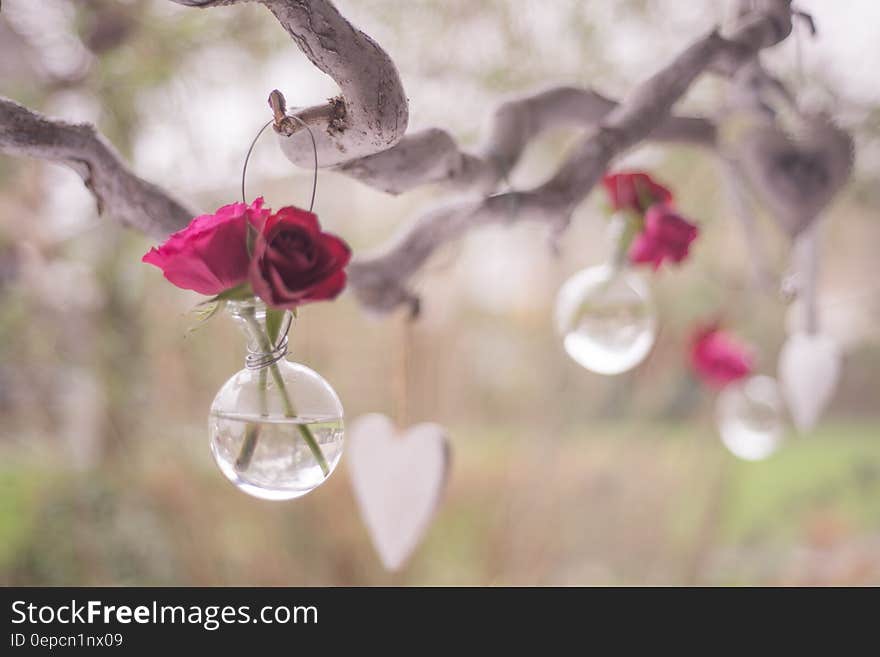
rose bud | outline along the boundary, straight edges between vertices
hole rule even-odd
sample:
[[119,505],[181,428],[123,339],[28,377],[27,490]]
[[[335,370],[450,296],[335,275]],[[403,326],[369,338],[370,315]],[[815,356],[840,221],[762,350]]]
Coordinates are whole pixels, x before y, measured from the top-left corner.
[[654,205],[646,212],[644,229],[634,239],[629,252],[630,261],[634,263],[652,263],[655,270],[667,259],[679,264],[688,256],[690,245],[698,236],[698,228],[665,205]]
[[331,299],[337,296],[346,285],[346,273],[344,269],[350,260],[351,252],[347,244],[337,236],[322,232],[316,214],[293,207],[284,207],[267,218],[255,240],[249,274],[250,283],[255,293],[271,307],[291,309],[305,303]]
[[711,387],[718,389],[750,375],[753,369],[753,360],[751,349],[726,332],[722,331],[715,324],[700,329],[696,332],[692,341],[690,359],[692,368],[698,378]]
[[249,221],[256,225],[261,224],[268,212],[262,209],[263,199],[258,197],[250,206],[243,203],[235,203],[221,207],[213,214],[201,215],[193,219],[187,227],[173,234],[158,248],[152,248],[143,256],[142,261],[159,267],[168,281],[181,288],[192,290],[205,295],[215,295],[247,281],[250,258],[247,249],[247,227]]
[[629,210],[642,214],[655,204],[660,203],[670,203],[674,200],[671,191],[655,181],[647,174],[643,172],[622,172],[603,176],[602,182],[610,199],[611,205],[614,211]]

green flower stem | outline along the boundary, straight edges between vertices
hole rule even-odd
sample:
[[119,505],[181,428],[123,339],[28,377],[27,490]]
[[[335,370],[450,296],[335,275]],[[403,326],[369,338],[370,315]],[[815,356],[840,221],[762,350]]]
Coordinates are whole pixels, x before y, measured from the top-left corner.
[[[260,425],[255,423],[247,423],[246,428],[245,435],[240,452],[235,462],[235,468],[239,471],[244,471],[248,469],[255,451],[260,432]],[[259,371],[259,389],[261,415],[266,415],[267,411],[267,401],[266,397],[267,381],[266,371],[265,368]]]
[[624,211],[623,216],[624,224],[617,241],[612,258],[611,264],[615,271],[619,271],[624,268],[628,260],[628,254],[631,243],[636,236],[642,229],[642,221],[641,217],[632,212]]
[[[325,477],[329,475],[330,471],[329,466],[310,428],[306,425],[297,423],[297,428],[319,465]],[[279,368],[276,361],[269,366],[273,379],[278,388],[287,418],[297,418],[297,412],[291,400]],[[263,330],[253,313],[247,313],[245,318],[253,333],[265,353],[271,353],[273,347],[267,335]],[[260,372],[261,405],[265,414],[266,371],[264,367]],[[242,446],[242,455],[248,446],[248,437],[251,432],[246,432],[245,441]],[[250,452],[253,452],[259,431],[253,439],[254,445]]]
[[[304,424],[297,423],[296,426],[318,463],[325,477],[329,475],[330,471],[329,466],[310,428]],[[288,394],[287,390],[279,369],[277,363],[273,363],[270,367],[274,380],[279,389],[285,409],[285,416],[291,418],[295,418],[297,414]]]
[[260,424],[248,423],[246,426],[245,435],[240,452],[234,464],[237,472],[242,472],[247,470],[252,459],[258,441],[260,430]]

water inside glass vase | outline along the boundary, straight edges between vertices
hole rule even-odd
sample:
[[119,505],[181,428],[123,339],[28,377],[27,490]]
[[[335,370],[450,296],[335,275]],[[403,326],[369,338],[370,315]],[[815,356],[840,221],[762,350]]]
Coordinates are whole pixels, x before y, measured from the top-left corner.
[[342,405],[330,384],[318,373],[303,365],[286,360],[288,330],[292,321],[291,314],[268,311],[263,303],[257,300],[229,302],[226,309],[244,331],[248,345],[246,366],[227,381],[217,394],[211,407],[209,422],[212,453],[223,475],[244,492],[263,499],[282,500],[300,497],[322,484],[339,463],[343,447],[344,426]]

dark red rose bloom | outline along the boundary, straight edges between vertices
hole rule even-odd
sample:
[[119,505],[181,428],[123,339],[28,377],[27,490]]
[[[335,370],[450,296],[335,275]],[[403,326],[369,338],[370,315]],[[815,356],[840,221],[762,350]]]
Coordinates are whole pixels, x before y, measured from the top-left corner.
[[644,228],[635,238],[630,247],[629,256],[632,263],[652,263],[655,270],[667,259],[679,264],[688,256],[690,245],[698,237],[699,229],[669,207],[664,205],[654,205],[648,209],[645,215]]
[[284,207],[265,219],[255,240],[248,277],[255,294],[261,298],[271,307],[291,309],[305,303],[335,298],[346,285],[346,273],[344,269],[350,260],[351,252],[347,244],[339,237],[322,231],[315,214],[293,207]]
[[250,205],[235,203],[221,207],[213,214],[201,215],[193,219],[187,227],[173,234],[158,248],[153,248],[143,256],[142,261],[160,268],[168,281],[181,288],[192,290],[205,295],[216,295],[247,280],[250,259],[247,251],[246,240],[248,222],[258,226],[269,213],[262,209],[263,198],[258,198]]
[[646,172],[622,172],[603,176],[602,182],[608,194],[612,207],[615,211],[631,210],[643,215],[655,203],[672,203],[673,196],[670,190],[653,180]]
[[750,375],[753,369],[753,357],[750,348],[714,324],[699,329],[695,332],[691,346],[691,366],[698,378],[711,387],[718,389]]

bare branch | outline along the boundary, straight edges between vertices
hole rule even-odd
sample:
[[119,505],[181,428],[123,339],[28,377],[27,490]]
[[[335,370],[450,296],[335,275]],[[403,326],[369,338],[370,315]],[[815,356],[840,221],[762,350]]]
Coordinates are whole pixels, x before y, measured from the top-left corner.
[[[366,34],[352,26],[329,0],[171,0],[179,4],[203,8],[257,1],[272,12],[300,49],[317,68],[334,79],[339,86],[341,95],[324,105],[310,107],[296,113],[314,131],[320,164],[325,167],[385,150],[399,141],[405,133],[408,121],[408,102],[396,67],[386,52]],[[278,137],[282,150],[294,164],[311,168],[312,146],[307,135],[295,125],[288,130],[280,132]]]
[[[494,112],[488,142],[474,155],[461,150],[449,134],[439,129],[431,129],[403,137],[407,121],[407,101],[395,67],[385,52],[364,34],[350,25],[328,1],[322,0],[261,0],[274,14],[313,63],[337,81],[342,95],[326,104],[297,111],[298,119],[315,128],[321,167],[331,167],[389,193],[399,193],[427,183],[441,183],[486,195],[495,190],[507,171],[511,169],[530,140],[543,131],[559,125],[591,126],[603,118],[617,104],[593,91],[561,86],[504,103]],[[714,125],[703,119],[674,118],[658,128],[656,138],[706,144],[715,140]],[[275,122],[281,148],[293,163],[311,168],[311,145],[298,122]],[[219,2],[189,2],[197,6],[234,5],[234,0]]]
[[[304,53],[317,68],[331,76],[339,85],[344,109],[330,101],[333,111],[328,122],[323,116],[317,121],[322,130],[316,132],[319,160],[324,167],[382,151],[396,144],[405,134],[408,121],[408,102],[396,67],[386,52],[367,35],[351,25],[328,0],[259,0],[270,9]],[[279,135],[282,150],[293,163],[311,167],[311,143],[302,132],[295,132],[289,136]],[[308,123],[315,109],[304,110],[300,118]]]
[[[494,191],[505,176],[516,164],[528,143],[541,133],[552,128],[565,126],[594,127],[616,107],[617,103],[592,90],[572,87],[556,87],[501,103],[492,114],[488,139],[474,154],[463,151],[446,131],[434,128],[407,135],[397,144],[388,150],[339,165],[337,170],[388,193],[398,194],[425,184],[439,183],[463,191],[472,191],[485,195]],[[713,147],[716,137],[716,128],[710,120],[696,117],[672,117],[659,124],[651,134],[652,139]]]
[[[403,137],[407,122],[407,103],[397,71],[387,54],[366,35],[352,27],[328,0],[257,0],[271,10],[312,62],[338,82],[342,96],[296,113],[315,130],[321,163],[395,194],[425,183],[443,183],[456,189],[479,193],[432,210],[406,227],[380,254],[351,264],[351,284],[363,306],[383,313],[403,304],[418,307],[409,282],[436,249],[483,225],[527,219],[546,223],[559,232],[566,227],[574,207],[584,199],[614,158],[646,138],[715,146],[715,126],[705,119],[670,116],[670,111],[698,76],[707,70],[733,76],[754,62],[757,52],[784,39],[791,31],[791,0],[748,0],[757,10],[742,13],[736,29],[726,38],[714,31],[693,43],[657,74],[642,83],[619,105],[591,90],[560,87],[503,103],[495,112],[487,142],[474,153],[464,152],[447,132],[435,128]],[[152,185],[132,175],[109,144],[90,127],[49,120],[7,100],[0,104],[0,147],[2,151],[64,161],[80,173],[106,211],[127,224],[158,237],[184,225],[194,213]],[[544,183],[532,189],[488,196],[518,160],[529,141],[550,127],[565,125],[590,127],[555,173]],[[296,122],[285,122],[275,106],[276,126],[283,151],[296,164],[312,155]],[[181,4],[204,7],[239,3],[249,0],[173,0]]]
[[469,200],[445,205],[418,218],[378,255],[354,262],[350,269],[352,287],[362,304],[378,312],[388,312],[401,305],[409,305],[414,312],[418,307],[415,294],[409,287],[409,281],[436,248],[463,235],[472,228],[492,223],[506,223],[523,218],[550,223],[557,232],[566,225],[575,206],[584,199],[615,157],[648,136],[667,119],[672,108],[699,75],[708,69],[734,75],[739,67],[752,60],[757,52],[784,39],[791,31],[790,0],[760,0],[760,11],[743,15],[739,25],[728,38],[714,31],[688,47],[655,75],[638,85],[622,103],[611,111],[593,132],[582,139],[552,177],[542,185],[527,191],[498,194],[477,202]]
[[12,101],[0,97],[0,152],[58,161],[74,169],[93,193],[100,213],[108,215],[124,224],[157,238],[161,238],[185,225],[195,214],[163,190],[133,174],[109,142],[89,124],[73,124],[47,118]]

